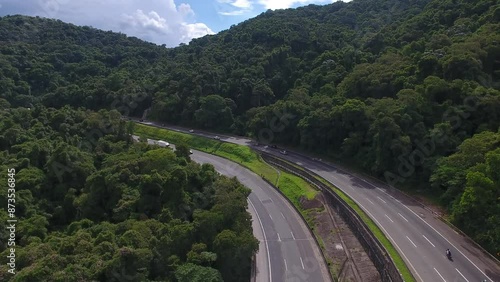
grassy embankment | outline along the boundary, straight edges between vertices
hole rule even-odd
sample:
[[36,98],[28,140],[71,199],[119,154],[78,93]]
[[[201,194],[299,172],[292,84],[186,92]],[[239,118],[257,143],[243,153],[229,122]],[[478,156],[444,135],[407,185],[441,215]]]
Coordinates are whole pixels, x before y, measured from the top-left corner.
[[[311,228],[313,223],[308,213],[303,210],[299,203],[300,196],[304,196],[308,199],[313,199],[318,192],[311,185],[301,178],[285,172],[278,173],[274,168],[262,161],[260,157],[248,147],[230,143],[222,142],[198,136],[177,132],[140,124],[135,124],[134,134],[148,138],[165,140],[174,144],[184,143],[194,149],[226,158],[235,162],[239,163],[265,178],[279,188],[290,200],[306,219]],[[357,204],[339,189],[322,178],[317,178],[329,187],[349,205],[353,208],[360,217],[367,225],[376,237],[384,246],[402,274],[405,281],[415,281],[415,280],[401,257],[392,244],[387,238],[376,224],[365,214]],[[317,239],[322,242],[321,238]]]
[[[313,175],[315,178],[324,184],[336,193],[339,197],[343,199],[345,203],[349,205],[358,215],[365,223],[374,235],[378,241],[382,244],[387,251],[394,262],[396,266],[401,273],[405,281],[416,281],[402,258],[392,244],[384,234],[382,231],[366,213],[348,196],[342,191],[331,183],[320,177],[315,175]],[[301,167],[287,161],[288,164],[301,170],[304,170]]]
[[175,144],[183,143],[194,149],[226,158],[248,168],[257,174],[262,176],[280,189],[292,202],[298,208],[301,210],[298,200],[303,196],[310,200],[314,198],[318,192],[314,188],[301,178],[291,174],[282,172],[278,173],[276,169],[262,161],[258,154],[253,151],[248,147],[230,143],[222,142],[202,137],[197,136],[140,124],[135,124],[134,134],[139,136],[157,140],[160,139]]

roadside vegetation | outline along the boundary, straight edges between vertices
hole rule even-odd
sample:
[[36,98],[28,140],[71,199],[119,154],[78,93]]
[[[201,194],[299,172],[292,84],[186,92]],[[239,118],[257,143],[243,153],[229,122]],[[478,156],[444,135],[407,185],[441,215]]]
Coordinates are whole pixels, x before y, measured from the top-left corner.
[[150,139],[165,140],[171,143],[176,144],[184,143],[194,149],[226,158],[247,168],[264,178],[277,187],[287,196],[298,209],[301,209],[299,202],[300,197],[304,197],[310,200],[314,198],[318,192],[308,183],[299,177],[285,172],[278,172],[276,169],[262,161],[258,154],[250,149],[249,147],[210,139],[198,136],[141,124],[134,124],[134,134],[138,136],[143,136]]
[[[223,157],[240,164],[248,168],[257,174],[261,175],[280,189],[283,193],[294,205],[305,218],[310,228],[315,226],[308,213],[304,211],[299,202],[300,197],[304,197],[311,200],[315,197],[318,191],[302,178],[286,172],[280,171],[279,181],[275,182],[278,177],[278,173],[274,168],[262,161],[256,152],[252,151],[249,147],[230,143],[213,140],[203,137],[177,132],[156,127],[139,124],[135,124],[134,130],[134,134],[148,138],[166,140],[172,143],[181,142],[185,142],[194,149]],[[401,273],[405,281],[415,281],[410,271],[401,257],[392,244],[378,227],[364,212],[357,204],[340,190],[329,183],[325,179],[317,178],[333,190],[338,195],[350,206],[351,206],[386,249]],[[290,163],[297,168],[301,169],[300,167]],[[324,244],[319,246],[324,249]],[[319,242],[323,241],[318,237]]]
[[[179,154],[163,148],[132,142],[125,122],[117,111],[99,111],[75,110],[68,107],[57,109],[37,105],[30,109],[9,107],[0,109],[0,171],[15,169],[15,210],[12,218],[5,208],[0,209],[0,219],[3,225],[9,219],[17,219],[14,245],[8,245],[6,240],[0,241],[0,256],[4,258],[15,248],[15,276],[7,272],[7,264],[0,265],[0,281],[165,281],[196,282],[249,281],[252,257],[258,249],[258,241],[253,235],[250,216],[246,211],[250,190],[237,181],[217,174],[211,165],[202,165],[189,161],[189,151]],[[7,203],[7,189],[0,189],[0,202]],[[8,238],[7,229],[2,225],[0,238]],[[0,182],[7,183],[7,173],[1,173]]]
[[341,159],[394,186],[423,195],[431,195],[449,215],[450,221],[496,257],[500,259],[500,189],[498,171],[498,155],[500,127],[500,7],[499,0],[359,0],[346,3],[340,0],[325,6],[311,5],[297,9],[271,10],[214,35],[208,35],[176,48],[167,48],[124,35],[39,17],[15,16],[0,17],[0,106],[32,108],[36,105],[58,108],[68,106],[96,111],[115,108],[124,116],[140,117],[147,109],[149,119],[172,124],[255,137],[264,129],[279,128],[273,135],[273,143]]

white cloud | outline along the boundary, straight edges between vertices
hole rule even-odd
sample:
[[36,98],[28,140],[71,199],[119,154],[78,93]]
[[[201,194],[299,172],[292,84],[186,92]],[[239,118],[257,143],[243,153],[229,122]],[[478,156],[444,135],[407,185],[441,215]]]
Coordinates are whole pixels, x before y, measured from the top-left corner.
[[228,16],[236,16],[244,14],[244,13],[248,11],[246,10],[234,10],[236,11],[226,12],[221,12],[223,11],[217,12],[221,15]]
[[168,4],[167,9],[164,13],[166,17],[162,17],[155,11],[151,11],[146,14],[141,9],[132,14],[123,14],[121,19],[120,26],[129,34],[137,36],[156,43],[176,43],[166,45],[177,45],[180,43],[188,43],[191,39],[201,37],[208,34],[215,34],[205,23],[189,23],[185,21],[187,17],[195,15],[189,4],[182,4],[177,8],[172,0],[167,0]]
[[252,2],[249,0],[217,0],[218,4],[220,4],[216,7],[218,14],[226,16],[233,16],[242,15],[248,12],[252,11],[253,7]]
[[193,10],[192,10],[190,5],[185,3],[181,3],[178,9],[181,14],[185,16],[194,16],[195,14]]
[[237,0],[230,4],[233,5],[233,6],[238,8],[242,8],[246,9],[251,8],[252,5],[249,0]]
[[165,44],[170,47],[176,46],[182,43],[188,43],[191,39],[214,33],[205,23],[200,23],[195,20],[196,15],[189,4],[183,3],[176,5],[173,0],[80,0],[76,1],[66,0],[0,0],[4,5],[3,13],[14,14],[22,14],[54,18],[80,25],[86,25],[105,30],[120,32],[159,44]]
[[317,5],[326,4],[337,2],[349,2],[352,0],[257,0],[258,4],[262,5],[265,9],[269,9],[273,10],[278,9],[283,9],[300,6],[312,4],[319,4]]
[[221,8],[218,9],[218,14],[226,16],[234,16],[246,14],[248,15],[255,10],[255,6],[262,6],[265,10],[269,9],[273,10],[278,9],[284,9],[303,5],[314,4],[326,4],[333,3],[339,1],[348,2],[352,0],[217,0],[217,2]]
[[276,9],[283,9],[290,8],[295,5],[318,4],[324,4],[336,2],[338,0],[258,0],[258,3],[262,5],[267,9],[275,10]]
[[202,37],[203,36],[209,34],[214,34],[214,33],[208,26],[203,23],[196,23],[192,24],[183,24],[184,35],[182,36],[183,42],[187,42],[194,38]]

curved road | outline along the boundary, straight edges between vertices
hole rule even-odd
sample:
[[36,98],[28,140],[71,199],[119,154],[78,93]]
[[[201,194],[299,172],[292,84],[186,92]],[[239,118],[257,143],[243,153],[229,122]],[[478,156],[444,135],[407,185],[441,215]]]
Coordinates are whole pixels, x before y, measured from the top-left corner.
[[[257,262],[257,281],[319,281],[330,281],[327,268],[323,261],[321,253],[310,231],[297,213],[284,198],[259,176],[243,167],[223,158],[193,150],[192,159],[199,163],[208,163],[214,166],[218,172],[229,177],[237,177],[241,183],[252,190],[248,199],[250,212],[257,219],[258,223],[254,220],[254,232],[261,242]],[[258,272],[265,271],[266,275]]]
[[[330,281],[328,270],[323,260],[322,255],[311,233],[300,216],[284,197],[273,189],[274,188],[253,172],[235,163],[223,158],[198,151],[192,150],[191,160],[200,163],[209,163],[220,173],[229,177],[236,177],[242,184],[251,189],[248,199],[248,210],[252,216],[253,233],[259,241],[259,250],[256,256],[256,263],[255,278],[257,282],[266,281],[272,282],[291,281],[295,282],[310,281]],[[157,144],[156,140],[148,139],[149,145]],[[139,136],[132,136],[135,141],[139,140]]]
[[[389,238],[403,257],[416,278],[420,281],[470,281],[500,281],[500,268],[496,263],[487,257],[464,237],[460,235],[425,209],[397,193],[392,193],[390,189],[339,169],[329,164],[324,163],[293,153],[284,156],[275,150],[268,150],[268,152],[277,155],[297,164],[304,168],[314,172],[341,189],[356,202],[370,216]],[[444,253],[447,248],[451,250],[453,261],[449,261]]]
[[[405,198],[399,193],[392,194],[390,189],[373,181],[339,169],[333,165],[301,155],[289,152],[285,155],[280,154],[278,150],[259,146],[252,146],[252,141],[246,138],[220,136],[222,141],[251,146],[255,149],[265,151],[297,164],[308,170],[313,171],[346,193],[373,219],[395,246],[418,281],[441,282],[456,282],[460,281],[469,282],[483,281],[500,282],[500,267],[495,261],[484,254],[466,238],[460,235],[430,212],[414,202]],[[448,247],[451,251],[454,261],[450,261],[446,258],[445,251]],[[215,134],[199,132],[194,133],[212,139]],[[169,129],[187,133],[190,133],[182,128],[168,126]]]

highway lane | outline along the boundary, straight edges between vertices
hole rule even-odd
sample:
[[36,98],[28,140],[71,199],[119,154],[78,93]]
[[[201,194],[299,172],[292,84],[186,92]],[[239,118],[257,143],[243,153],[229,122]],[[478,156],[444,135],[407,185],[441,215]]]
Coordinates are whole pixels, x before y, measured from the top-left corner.
[[[323,260],[321,252],[304,221],[287,200],[259,176],[247,169],[226,159],[198,151],[192,149],[191,160],[200,163],[209,163],[221,174],[231,177],[235,177],[244,185],[252,190],[247,200],[249,204],[247,209],[252,217],[252,226],[254,235],[259,241],[259,250],[256,255],[255,281],[259,282],[264,281],[274,282],[285,281],[297,282],[308,281],[331,281],[327,267]],[[151,145],[160,145],[158,140],[147,139],[147,143]],[[139,136],[132,135],[132,139],[136,142],[140,140]],[[170,149],[175,150],[175,145],[169,144]]]
[[[290,204],[266,182],[262,178],[245,168],[229,160],[194,150],[191,159],[199,163],[211,163],[219,173],[231,177],[237,177],[241,183],[252,190],[248,198],[250,212],[254,218],[253,223],[254,233],[259,240],[259,252],[257,256],[257,281],[330,281],[327,268],[323,261],[320,251],[307,227],[300,217]],[[156,140],[147,139],[149,144],[155,144]],[[133,140],[138,140],[138,136],[133,136]]]
[[[257,146],[253,146],[256,150],[263,150],[293,162],[316,173],[341,189],[355,201],[376,223],[388,237],[402,256],[416,277],[420,281],[481,281],[500,282],[500,270],[498,264],[483,253],[465,238],[457,233],[427,210],[398,194],[391,195],[390,189],[372,181],[338,169],[333,165],[290,152],[286,155],[280,154],[278,150]],[[220,136],[223,141],[252,146],[252,140],[244,138]],[[448,247],[452,251],[454,261],[449,261],[445,255],[445,251]],[[204,132],[196,132],[194,133],[212,139],[215,134]],[[189,133],[187,130],[177,127],[172,129],[182,132]]]
[[266,182],[260,177],[247,169],[225,159],[208,154],[193,150],[191,157],[195,162],[212,164],[219,173],[231,177],[237,177],[241,183],[253,191],[248,198],[251,209],[257,216],[258,220],[262,223],[263,233],[269,251],[270,281],[330,281],[327,268],[323,261],[320,251],[307,227],[300,217],[290,204]]
[[[297,154],[289,153],[285,156],[280,154],[277,150],[265,149],[265,151],[286,159],[316,173],[344,191],[350,197],[359,204],[364,211],[372,218],[393,243],[403,257],[418,280],[423,281],[484,281],[500,281],[500,269],[493,261],[489,260],[477,249],[440,220],[436,219],[431,213],[398,194],[391,195],[391,190],[338,169],[333,166],[309,159]],[[446,258],[445,251],[448,247],[453,255],[453,262]]]

